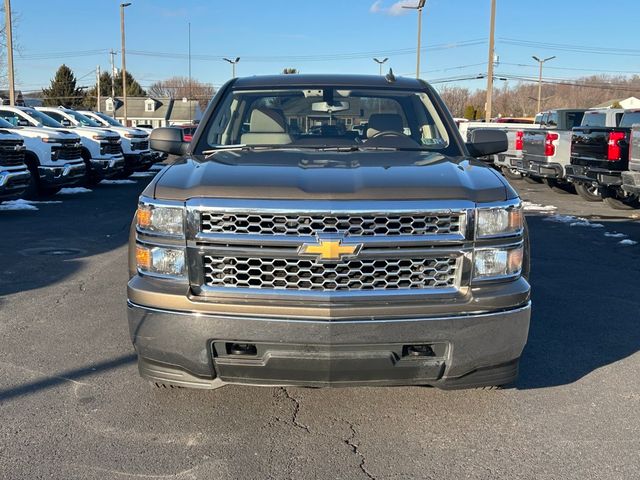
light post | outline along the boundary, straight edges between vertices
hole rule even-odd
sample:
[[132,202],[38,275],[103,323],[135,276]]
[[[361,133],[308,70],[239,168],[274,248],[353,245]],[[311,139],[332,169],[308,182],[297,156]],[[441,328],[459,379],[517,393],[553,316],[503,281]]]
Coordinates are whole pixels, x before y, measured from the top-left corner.
[[538,114],[541,110],[541,96],[542,82],[543,64],[546,62],[556,58],[556,56],[552,56],[544,59],[540,59],[540,58],[536,56],[532,56],[533,59],[539,63],[539,75],[538,88],[537,111]]
[[124,11],[125,8],[131,5],[131,3],[121,3],[120,6],[121,39],[122,68],[122,80],[123,102],[123,111],[124,125],[128,127],[127,108],[127,101],[126,78],[126,70],[125,47],[125,34]]
[[228,62],[232,65],[232,78],[235,78],[236,76],[236,64],[240,61],[240,57],[236,57],[235,60],[234,60],[228,58],[224,58],[222,59]]
[[417,6],[409,6],[403,5],[403,8],[414,9],[418,11],[418,32],[417,41],[416,64],[416,78],[420,78],[420,66],[421,44],[421,33],[422,15],[422,11],[425,5],[426,0],[418,0]]
[[491,120],[493,104],[493,91],[494,69],[494,51],[495,43],[494,44],[495,33],[496,0],[491,0],[490,26],[489,47],[488,59],[487,78],[486,106],[485,111],[485,121],[490,122]]
[[381,59],[375,58],[373,58],[374,61],[379,64],[379,73],[381,77],[382,75],[382,67],[384,63],[388,61],[388,58]]

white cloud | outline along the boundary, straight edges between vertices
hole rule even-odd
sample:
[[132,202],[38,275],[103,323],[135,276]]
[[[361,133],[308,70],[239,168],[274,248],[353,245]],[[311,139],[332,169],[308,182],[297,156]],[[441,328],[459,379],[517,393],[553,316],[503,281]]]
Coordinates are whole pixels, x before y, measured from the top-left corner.
[[392,16],[398,16],[406,14],[410,12],[411,10],[403,7],[415,7],[419,1],[415,0],[401,0],[397,1],[390,6],[389,7],[385,7],[382,0],[377,0],[370,6],[370,12],[375,14],[376,13],[381,13]]

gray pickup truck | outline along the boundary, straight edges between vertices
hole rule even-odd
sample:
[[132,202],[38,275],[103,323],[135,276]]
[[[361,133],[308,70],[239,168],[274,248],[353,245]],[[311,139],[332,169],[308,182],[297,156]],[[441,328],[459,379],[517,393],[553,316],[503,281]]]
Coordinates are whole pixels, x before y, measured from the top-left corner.
[[543,181],[553,189],[559,192],[566,192],[570,186],[565,179],[566,174],[565,168],[570,162],[571,143],[572,129],[580,124],[585,113],[586,109],[559,109],[543,112],[541,122],[541,129],[524,129],[522,137],[522,158],[516,161],[516,168],[522,175],[535,181]]
[[[327,386],[362,385],[430,385],[445,388],[482,387],[507,384],[516,379],[520,357],[527,339],[530,315],[529,246],[521,201],[507,181],[492,168],[474,159],[505,150],[505,133],[488,129],[476,130],[465,144],[437,91],[421,80],[394,77],[384,76],[332,75],[283,75],[234,79],[222,87],[210,104],[191,142],[185,142],[179,128],[159,128],[151,133],[151,148],[183,157],[165,168],[142,193],[130,237],[128,311],[130,332],[141,375],[160,385],[214,388],[227,384]],[[367,131],[354,131],[348,126],[367,120]]]
[[634,195],[638,198],[640,198],[640,123],[633,125],[630,136],[629,169],[628,171],[622,172],[622,189],[631,195]]

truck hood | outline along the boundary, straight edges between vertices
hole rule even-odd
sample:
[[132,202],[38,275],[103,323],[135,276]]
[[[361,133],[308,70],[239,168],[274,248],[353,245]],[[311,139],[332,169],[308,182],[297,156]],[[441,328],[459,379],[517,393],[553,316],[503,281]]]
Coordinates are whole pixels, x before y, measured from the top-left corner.
[[265,151],[220,151],[206,159],[202,156],[192,156],[181,159],[163,171],[149,186],[144,194],[158,198],[181,201],[198,197],[257,199],[346,199],[358,200],[377,199],[401,200],[420,199],[452,199],[486,202],[502,201],[517,196],[511,187],[493,170],[476,160],[463,157],[447,157],[437,153],[400,151],[330,152],[299,150],[269,150]]
[[80,142],[80,137],[76,134],[73,133],[68,130],[64,130],[54,129],[46,127],[19,127],[11,130],[19,135],[24,134],[33,137],[33,136],[42,137],[46,136],[51,138],[58,139],[74,139]]
[[92,138],[95,135],[101,135],[105,136],[109,138],[119,139],[120,137],[118,134],[110,129],[106,129],[98,127],[74,126],[76,127],[71,128],[70,131],[79,135]]
[[143,136],[142,135],[148,136],[149,134],[148,132],[140,129],[127,127],[107,126],[109,127],[103,127],[106,129],[117,133],[122,136],[126,133]]

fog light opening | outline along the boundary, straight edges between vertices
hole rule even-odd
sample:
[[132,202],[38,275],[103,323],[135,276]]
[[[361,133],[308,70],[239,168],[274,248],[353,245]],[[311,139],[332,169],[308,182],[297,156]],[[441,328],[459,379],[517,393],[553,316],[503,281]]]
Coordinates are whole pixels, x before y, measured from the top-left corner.
[[226,346],[227,354],[231,355],[240,356],[255,356],[257,353],[257,349],[255,344],[237,343],[227,343]]
[[435,353],[430,345],[404,345],[403,348],[403,357],[436,357]]

